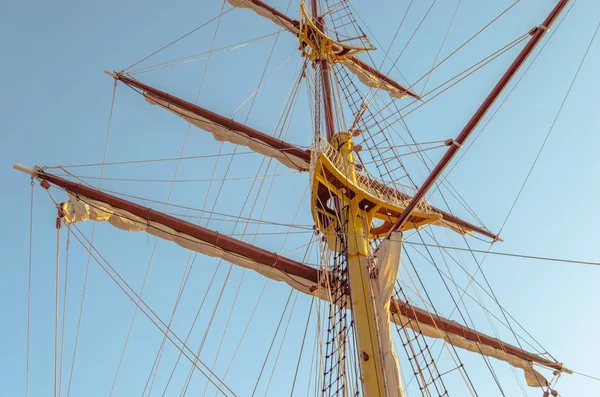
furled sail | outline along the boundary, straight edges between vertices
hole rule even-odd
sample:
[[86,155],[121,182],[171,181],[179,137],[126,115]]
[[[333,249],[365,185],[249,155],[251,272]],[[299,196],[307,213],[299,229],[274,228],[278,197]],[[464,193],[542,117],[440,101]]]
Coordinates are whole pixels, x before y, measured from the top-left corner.
[[[388,91],[393,98],[401,98],[408,96],[418,99],[421,99],[415,92],[403,86],[373,67],[360,60],[354,56],[352,56],[341,63],[352,73],[355,74],[362,83],[371,88],[380,89]],[[270,20],[297,36],[300,34],[300,21],[291,18],[260,0],[227,0],[230,4],[236,7],[250,9],[257,14]]]
[[253,151],[278,160],[287,167],[301,171],[308,170],[311,155],[308,151],[282,141],[235,121],[147,85],[129,77],[111,72],[106,72],[130,86],[143,91],[143,95],[149,103],[160,106],[181,117],[199,128],[211,133],[217,141],[225,141],[248,147]]
[[231,5],[235,7],[251,9],[253,11],[257,14],[270,20],[294,34],[299,35],[299,21],[293,19],[278,11],[274,8],[259,0],[227,0]]
[[397,233],[393,236],[398,238],[387,239],[383,241],[378,252],[375,268],[376,277],[370,279],[372,289],[377,292],[375,295],[375,305],[377,316],[377,323],[378,341],[382,359],[385,387],[387,392],[385,396],[394,397],[403,397],[401,380],[400,376],[398,359],[393,348],[393,338],[390,320],[391,316],[390,309],[390,301],[389,297],[393,295],[394,289],[399,267],[401,251],[401,233]]
[[[65,222],[77,222],[86,220],[105,221],[120,229],[130,231],[145,231],[160,238],[175,242],[183,247],[207,255],[221,258],[234,264],[254,270],[271,279],[285,282],[293,288],[307,294],[327,299],[327,288],[330,275],[315,268],[254,246],[233,238],[151,209],[45,172],[38,169],[34,170],[16,164],[15,167],[39,179],[61,187],[69,194],[69,202],[62,205]],[[563,365],[506,343],[405,302],[400,302],[391,297],[389,309],[394,323],[409,327],[429,337],[442,339],[455,346],[501,360],[524,370],[528,384],[534,386],[545,384],[546,380],[531,367],[533,363],[555,370],[570,373]]]
[[417,99],[421,99],[420,96],[413,91],[401,85],[375,68],[363,62],[356,57],[350,57],[342,63],[349,71],[356,75],[359,81],[370,88],[380,89],[388,91],[390,95],[395,98],[403,98],[407,96]]

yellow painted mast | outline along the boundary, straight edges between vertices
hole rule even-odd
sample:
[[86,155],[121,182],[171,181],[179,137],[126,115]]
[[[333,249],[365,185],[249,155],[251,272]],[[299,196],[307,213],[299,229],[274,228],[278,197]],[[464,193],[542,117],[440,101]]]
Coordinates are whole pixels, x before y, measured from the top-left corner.
[[[347,225],[344,229],[347,248],[347,260],[353,316],[356,333],[356,339],[358,348],[363,396],[386,396],[385,392],[382,361],[378,341],[373,295],[376,291],[371,288],[370,280],[369,263],[368,218],[366,212],[359,209],[357,197],[353,199],[345,198],[341,200],[343,204],[339,215],[342,225]],[[338,132],[332,139],[333,147],[338,148],[340,156],[350,164],[354,164],[352,149],[353,145],[350,134],[346,132]],[[348,167],[347,179],[349,184],[356,185],[356,173],[353,167]]]
[[[356,333],[356,340],[359,354],[361,387],[365,397],[385,397],[383,378],[382,362],[376,330],[374,303],[369,281],[368,260],[368,240],[367,217],[364,211],[359,210],[357,201],[338,196],[334,198],[336,202],[336,211],[342,225],[346,225],[345,233],[336,237],[346,239],[348,268],[353,316]],[[318,0],[312,0],[312,21],[306,14],[305,8],[301,4],[301,14],[306,17],[300,33],[301,44],[307,44],[313,51],[306,56],[320,66],[324,115],[327,138],[338,151],[344,162],[354,164],[350,134],[346,132],[335,132],[335,128],[330,70],[330,62],[339,61],[335,48],[340,46],[324,33],[324,19],[318,15]],[[353,167],[347,167],[346,179],[352,184],[356,183],[356,175]]]

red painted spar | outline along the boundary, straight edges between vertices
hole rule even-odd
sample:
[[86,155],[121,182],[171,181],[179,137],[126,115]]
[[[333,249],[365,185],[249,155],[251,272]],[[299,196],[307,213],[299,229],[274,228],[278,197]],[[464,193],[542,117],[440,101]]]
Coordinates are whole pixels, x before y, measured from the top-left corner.
[[405,224],[410,214],[416,207],[419,202],[433,185],[437,179],[470,135],[523,63],[533,50],[567,4],[570,0],[560,0],[545,20],[542,25],[536,27],[530,31],[531,38],[477,110],[460,133],[412,199],[402,214],[388,233],[386,238]]
[[[38,169],[34,170],[16,164],[14,168],[26,172],[39,179],[60,187],[73,194],[80,195],[108,204],[113,207],[124,210],[149,221],[156,222],[169,227],[178,232],[183,233],[231,253],[251,259],[262,265],[272,267],[290,275],[302,278],[316,287],[320,280],[328,280],[329,276],[322,274],[321,270],[233,238],[138,204],[128,201],[78,183],[50,174]],[[447,333],[461,336],[469,340],[504,351],[522,359],[537,363],[548,368],[559,370],[564,369],[562,364],[555,362],[506,343],[453,321],[404,302],[391,298],[390,312],[395,313],[399,312],[405,316],[426,325],[438,328]]]

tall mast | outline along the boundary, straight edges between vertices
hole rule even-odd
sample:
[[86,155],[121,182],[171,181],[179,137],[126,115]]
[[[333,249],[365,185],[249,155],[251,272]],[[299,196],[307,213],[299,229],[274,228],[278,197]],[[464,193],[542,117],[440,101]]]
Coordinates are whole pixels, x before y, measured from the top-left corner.
[[[323,107],[324,111],[326,132],[328,141],[331,141],[335,132],[335,127],[333,111],[332,89],[331,84],[330,67],[329,60],[323,55],[318,61],[320,64],[321,84],[323,100]],[[312,14],[317,27],[323,33],[325,24],[324,18],[318,16],[318,0],[311,0]],[[315,40],[320,40],[319,39],[318,35],[315,35]]]
[[[370,277],[367,264],[369,259],[368,223],[365,212],[360,209],[356,200],[347,200],[334,196],[335,210],[340,221],[338,238],[345,239],[346,257],[351,295],[352,308],[356,334],[356,339],[359,355],[361,385],[364,396],[375,397],[385,397],[385,392],[383,369],[383,362],[379,345],[374,302],[370,285]],[[349,133],[345,132],[336,133],[335,128],[330,70],[330,63],[327,54],[319,53],[316,60],[320,65],[321,83],[327,140],[338,150],[340,154],[348,163],[353,164],[354,160],[352,150],[353,144]],[[318,0],[311,0],[313,18],[317,29],[324,33],[325,22],[324,17],[319,16]],[[356,174],[353,166],[349,169],[346,179],[352,183],[356,183]],[[321,49],[319,37],[315,34],[317,48]]]

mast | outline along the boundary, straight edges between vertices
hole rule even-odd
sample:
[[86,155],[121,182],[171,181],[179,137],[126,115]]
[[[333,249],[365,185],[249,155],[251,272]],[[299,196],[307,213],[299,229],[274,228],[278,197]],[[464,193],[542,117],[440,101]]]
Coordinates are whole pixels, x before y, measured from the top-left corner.
[[[331,141],[335,132],[335,127],[333,111],[332,93],[329,61],[326,56],[321,56],[319,60],[321,69],[320,69],[324,111],[326,131],[328,141]],[[319,17],[318,12],[318,0],[311,0],[312,12],[316,25],[321,32],[324,32],[324,28],[325,24],[324,17]],[[317,47],[319,44],[319,36],[315,34],[314,38],[317,42]]]
[[531,38],[512,63],[454,141],[450,147],[419,189],[396,222],[387,235],[388,239],[393,232],[400,229],[408,219],[411,213],[435,182],[477,126],[481,120],[525,61],[548,30],[561,12],[568,5],[569,0],[560,0],[541,25],[533,28],[530,32]]
[[[356,200],[334,197],[335,211],[340,221],[340,230],[337,238],[345,239],[346,252],[353,316],[356,332],[356,339],[359,355],[361,385],[364,396],[375,397],[385,397],[385,392],[382,359],[378,338],[374,304],[370,283],[370,277],[367,265],[368,264],[369,244],[367,231],[368,223],[364,212],[360,209]],[[353,144],[350,135],[346,132],[340,132],[336,134],[334,121],[333,104],[329,59],[326,54],[319,52],[316,60],[320,65],[321,83],[327,140],[337,149],[342,157],[352,165],[354,161],[352,151]],[[318,0],[311,0],[313,18],[317,28],[324,33],[325,18],[319,15]],[[349,182],[356,183],[356,173],[353,165],[346,176]],[[314,38],[317,48],[321,48],[319,35],[315,34]]]

